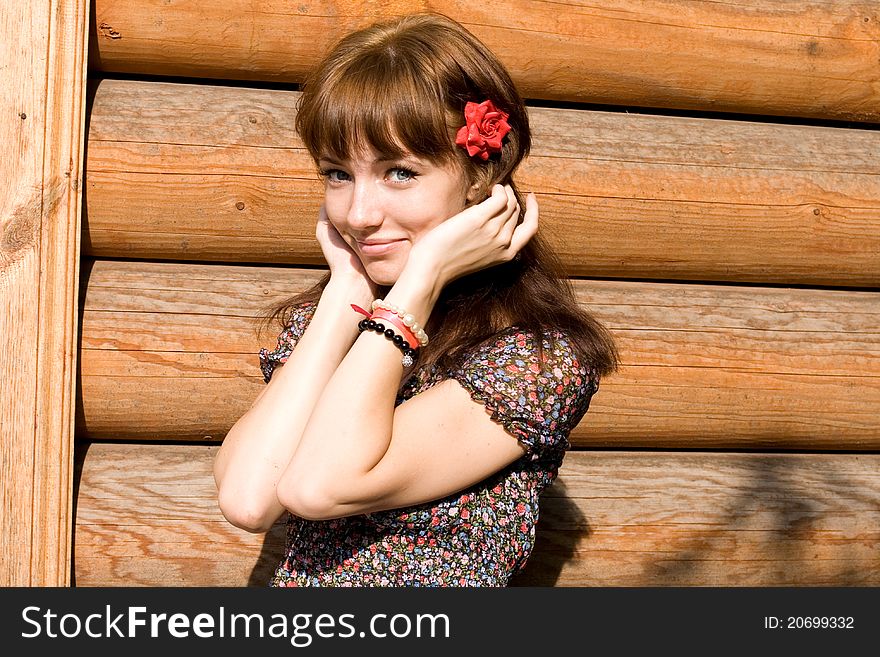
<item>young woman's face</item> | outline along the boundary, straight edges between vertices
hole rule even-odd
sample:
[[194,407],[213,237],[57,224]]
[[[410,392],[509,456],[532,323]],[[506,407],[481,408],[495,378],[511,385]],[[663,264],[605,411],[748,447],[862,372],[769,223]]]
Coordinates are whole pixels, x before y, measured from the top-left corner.
[[318,163],[325,181],[325,208],[329,220],[360,259],[369,277],[378,285],[393,285],[405,266],[412,246],[429,231],[464,208],[468,190],[463,173],[452,167],[442,167],[412,155],[388,160],[373,150],[369,150],[342,163],[330,157],[322,157]]

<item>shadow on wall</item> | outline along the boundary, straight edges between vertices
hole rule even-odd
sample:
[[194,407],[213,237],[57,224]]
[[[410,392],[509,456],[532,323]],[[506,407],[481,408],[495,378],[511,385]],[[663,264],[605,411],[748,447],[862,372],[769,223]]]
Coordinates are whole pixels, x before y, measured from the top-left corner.
[[[660,529],[668,536],[667,546],[676,548],[652,555],[643,554],[643,585],[650,586],[855,586],[876,585],[879,558],[869,556],[878,539],[877,522],[880,518],[880,490],[863,474],[848,478],[845,463],[837,462],[834,455],[748,455],[729,461],[728,467],[742,477],[738,483],[729,475],[730,484],[715,491],[717,518],[713,524],[703,518],[690,529],[682,520]],[[678,507],[687,508],[686,499]]]
[[267,587],[284,553],[286,534],[286,513],[265,535],[259,556],[249,577],[247,585],[255,587]]
[[[523,571],[510,581],[510,586],[878,586],[880,576],[880,454],[756,454],[609,452],[569,461],[567,472],[543,493],[535,547]],[[74,586],[144,586],[217,585],[246,576],[248,586],[266,587],[284,552],[286,522],[280,521],[257,542],[226,525],[215,506],[215,491],[210,469],[213,446],[79,442],[76,447],[73,484],[75,533]],[[212,540],[223,544],[211,569],[192,569],[193,558],[212,560]]]
[[[509,586],[553,587],[557,585],[562,570],[566,563],[574,559],[578,544],[590,536],[591,530],[586,517],[576,502],[568,496],[565,481],[559,477],[546,491],[541,500],[540,517],[537,525],[534,549],[524,568],[510,580]],[[565,530],[558,529],[564,524]]]
[[[573,558],[576,546],[590,533],[586,520],[577,504],[567,496],[564,482],[559,478],[552,486],[552,496],[541,501],[541,517],[564,519],[567,531],[552,531],[542,530],[543,523],[539,520],[534,550],[524,570],[511,580],[510,586],[555,586],[563,566]],[[285,545],[285,521],[282,517],[265,536],[260,554],[248,580],[248,586],[267,586],[283,554]],[[550,524],[559,526],[559,521]]]
[[[719,454],[694,452],[669,455],[665,469],[644,453],[605,454],[599,463],[580,466],[574,462],[566,480],[561,477],[545,494],[534,553],[523,571],[510,584],[514,586],[876,586],[880,569],[880,484],[876,454]],[[616,473],[617,479],[602,478],[602,471]]]

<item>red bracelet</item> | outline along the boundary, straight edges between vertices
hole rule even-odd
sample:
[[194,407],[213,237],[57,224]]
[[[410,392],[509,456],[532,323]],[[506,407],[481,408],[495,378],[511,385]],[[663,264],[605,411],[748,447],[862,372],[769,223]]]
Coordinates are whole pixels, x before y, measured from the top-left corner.
[[350,304],[351,308],[355,311],[359,313],[364,315],[365,317],[370,318],[370,312],[367,311],[359,306],[355,304]]
[[372,314],[370,318],[374,320],[381,319],[390,323],[397,327],[404,338],[412,349],[417,349],[420,345],[419,341],[410,328],[405,325],[397,313],[383,309],[376,309]]

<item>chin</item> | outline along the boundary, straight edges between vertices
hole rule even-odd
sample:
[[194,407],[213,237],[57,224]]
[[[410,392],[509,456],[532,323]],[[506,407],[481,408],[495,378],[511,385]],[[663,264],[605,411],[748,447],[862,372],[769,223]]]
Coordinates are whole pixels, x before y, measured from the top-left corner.
[[377,285],[389,287],[394,285],[400,274],[400,268],[389,263],[376,263],[366,268],[366,272],[370,279]]

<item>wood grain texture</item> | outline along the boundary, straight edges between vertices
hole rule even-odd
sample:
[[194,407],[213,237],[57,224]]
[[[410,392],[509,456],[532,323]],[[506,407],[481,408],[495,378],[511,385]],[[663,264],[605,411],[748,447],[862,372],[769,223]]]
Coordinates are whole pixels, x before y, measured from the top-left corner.
[[3,393],[0,403],[0,586],[59,586],[69,584],[71,556],[71,487],[77,328],[77,296],[85,105],[86,39],[89,3],[84,0],[54,0],[47,2],[8,0],[0,13],[0,57],[3,83],[0,87],[0,142],[4,151],[0,166],[0,372]]
[[545,492],[534,556],[514,585],[599,586],[874,586],[880,581],[880,455],[708,453],[578,452],[568,454],[557,482]]
[[[585,418],[571,436],[579,447],[684,447],[877,450],[880,441],[880,295],[870,292],[607,281],[574,281],[579,300],[612,330],[620,345],[623,368],[604,381]],[[78,436],[114,440],[219,440],[250,405],[263,385],[257,357],[259,346],[274,349],[277,326],[257,335],[255,318],[264,308],[312,285],[322,271],[287,268],[97,260],[84,270],[81,363],[82,402],[77,421]]]
[[880,122],[880,90],[877,63],[880,52],[880,15],[875,4],[856,0],[786,2],[763,0],[723,3],[700,0],[614,0],[610,2],[503,0],[484,5],[458,0],[426,0],[399,2],[322,0],[296,4],[281,0],[232,0],[219,4],[193,1],[147,0],[96,0],[90,61],[95,70],[158,75],[299,82],[332,44],[347,32],[381,19],[419,11],[439,11],[461,22],[501,58],[525,97],[618,105],[827,118]]
[[[540,108],[531,108],[535,147],[516,177],[521,189],[538,194],[543,230],[571,276],[640,278],[880,287],[880,133],[875,131]],[[297,93],[201,85],[103,80],[95,91],[89,125],[84,253],[97,256],[312,265],[324,262],[314,237],[314,223],[323,195],[313,164],[293,129]]]
[[[605,452],[570,452],[555,483],[544,492],[535,551],[514,585],[550,586],[878,586],[880,574],[880,455]],[[78,450],[75,574],[78,586],[265,586],[283,551],[283,523],[278,523],[267,535],[250,535],[226,523],[217,506],[211,467],[216,445],[82,444]]]

